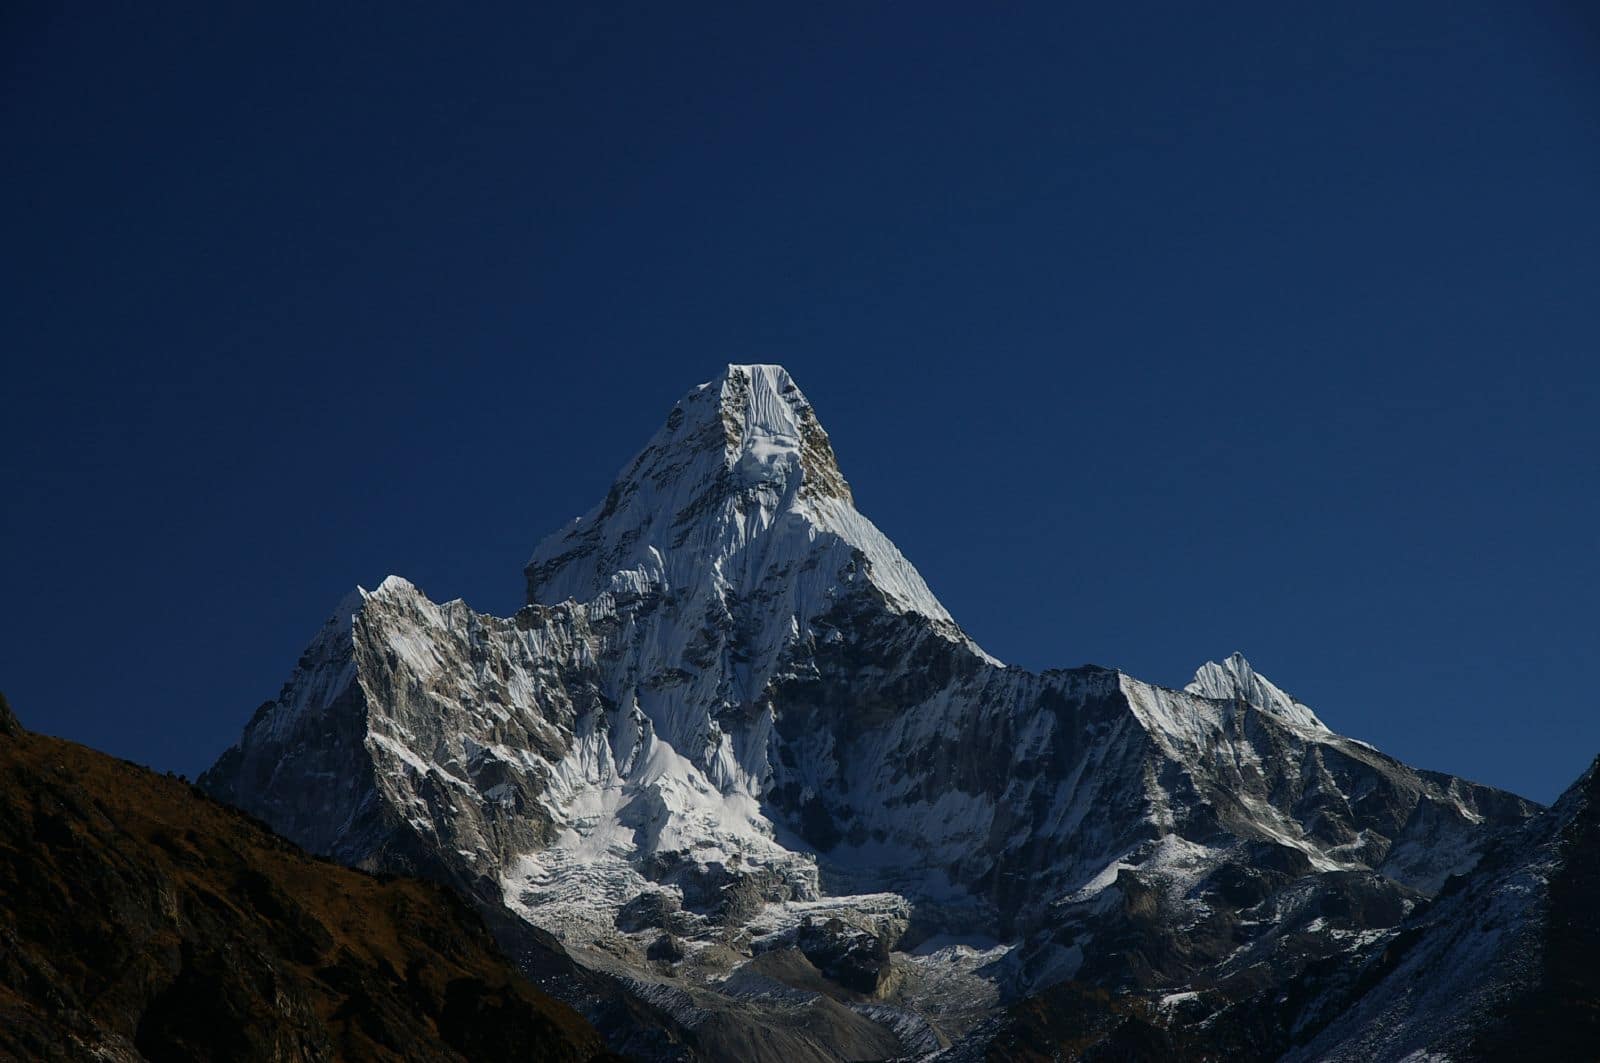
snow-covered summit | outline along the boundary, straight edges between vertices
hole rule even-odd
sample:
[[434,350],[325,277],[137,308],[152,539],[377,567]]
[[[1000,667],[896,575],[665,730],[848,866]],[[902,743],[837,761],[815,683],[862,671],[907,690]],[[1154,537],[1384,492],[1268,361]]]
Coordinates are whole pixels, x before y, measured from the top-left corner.
[[[974,657],[996,664],[964,634],[900,551],[856,509],[828,439],[809,402],[782,367],[730,364],[719,377],[685,394],[641,452],[620,472],[601,504],[540,544],[525,570],[530,605],[578,603],[594,618],[615,618],[621,635],[612,652],[604,693],[618,705],[635,706],[649,723],[652,740],[666,743],[704,771],[717,789],[758,795],[774,775],[768,736],[773,710],[762,704],[764,692],[791,660],[833,627],[825,618],[865,608],[927,619],[936,635]],[[732,720],[767,720],[739,738]]]
[[1298,726],[1324,731],[1329,730],[1309,707],[1300,702],[1256,672],[1241,653],[1235,652],[1222,662],[1207,662],[1198,669],[1194,678],[1183,690],[1188,693],[1215,700],[1240,700]]
[[774,594],[803,620],[827,609],[845,586],[864,579],[898,612],[919,614],[955,628],[953,619],[902,553],[854,506],[852,494],[813,407],[781,366],[730,364],[718,378],[694,388],[675,405],[661,428],[618,476],[602,502],[539,544],[526,568],[529,602],[590,601],[606,593],[623,602],[647,593],[696,594],[708,589],[723,600],[759,595],[770,603]]

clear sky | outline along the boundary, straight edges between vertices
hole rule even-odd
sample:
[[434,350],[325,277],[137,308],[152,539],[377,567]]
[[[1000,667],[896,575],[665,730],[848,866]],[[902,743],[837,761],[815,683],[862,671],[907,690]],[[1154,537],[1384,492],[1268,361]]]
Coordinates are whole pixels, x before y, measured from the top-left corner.
[[1550,799],[1600,753],[1600,367],[1600,33],[1583,3],[1385,2],[1330,4],[954,4],[354,5],[12,5],[0,19],[4,445],[0,457],[0,682],[26,723],[156,767],[195,774],[235,737],[345,591],[399,572],[434,596],[505,614],[520,604],[521,564],[541,536],[595,501],[680,395],[730,361],[783,362],[815,403],[864,510],[905,550],[960,621],[1001,659],[1033,667],[1098,662],[1173,685],[1235,648],[1339,729],[1411,761]]

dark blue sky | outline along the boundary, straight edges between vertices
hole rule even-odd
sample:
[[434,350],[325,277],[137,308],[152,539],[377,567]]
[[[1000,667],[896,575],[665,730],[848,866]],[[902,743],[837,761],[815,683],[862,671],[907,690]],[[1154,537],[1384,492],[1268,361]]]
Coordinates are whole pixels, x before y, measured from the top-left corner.
[[657,5],[581,15],[530,4],[466,15],[454,5],[263,5],[253,14],[139,4],[11,7],[0,30],[5,445],[0,454],[0,682],[30,726],[193,775],[234,737],[344,591],[400,572],[433,595],[504,613],[519,604],[522,562],[541,535],[595,501],[681,393],[731,360],[786,363],[820,411],[863,509],[902,547],[965,626],[1001,658],[1033,667],[1100,662],[1177,685],[1203,660],[1237,649],[1342,730],[1412,761],[1550,799],[1600,751],[1600,502],[1600,43],[1580,4],[1390,3],[1361,4]]

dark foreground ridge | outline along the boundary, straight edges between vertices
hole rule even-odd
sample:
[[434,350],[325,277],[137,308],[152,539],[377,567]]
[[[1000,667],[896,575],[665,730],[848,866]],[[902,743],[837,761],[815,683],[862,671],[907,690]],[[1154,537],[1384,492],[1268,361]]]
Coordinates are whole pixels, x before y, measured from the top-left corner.
[[500,954],[479,916],[443,887],[411,879],[373,876],[312,857],[258,823],[205,797],[190,785],[68,742],[26,732],[0,696],[0,1059],[135,1060],[589,1060],[607,1058],[599,1036],[579,1015],[535,989]]

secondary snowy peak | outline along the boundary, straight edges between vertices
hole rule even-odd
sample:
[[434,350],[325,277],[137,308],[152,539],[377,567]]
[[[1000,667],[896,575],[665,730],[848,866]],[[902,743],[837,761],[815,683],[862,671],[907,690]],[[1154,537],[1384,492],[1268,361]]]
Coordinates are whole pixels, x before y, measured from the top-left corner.
[[647,594],[697,594],[710,587],[723,600],[759,595],[802,620],[825,611],[843,588],[864,579],[898,612],[919,614],[953,625],[953,620],[899,550],[857,510],[826,433],[804,395],[783,367],[771,365],[729,365],[719,378],[696,387],[680,400],[643,450],[621,472],[602,502],[539,545],[525,569],[530,604],[554,604],[564,600],[590,601],[608,593],[620,604]]
[[370,603],[424,598],[419,589],[402,577],[390,574],[372,591],[358,585],[341,599],[301,656],[294,673],[275,700],[262,705],[236,749],[249,739],[252,730],[260,728],[263,736],[280,736],[290,732],[299,720],[324,714],[356,681],[356,669],[352,654],[354,626]]
[[1209,699],[1231,701],[1240,700],[1297,726],[1323,731],[1329,730],[1309,707],[1300,702],[1256,672],[1242,654],[1236,652],[1221,662],[1207,662],[1198,669],[1193,680],[1184,688],[1185,692]]

